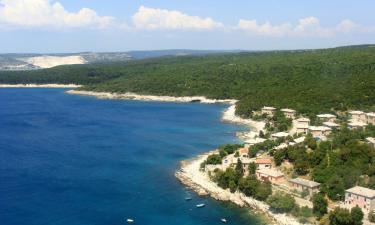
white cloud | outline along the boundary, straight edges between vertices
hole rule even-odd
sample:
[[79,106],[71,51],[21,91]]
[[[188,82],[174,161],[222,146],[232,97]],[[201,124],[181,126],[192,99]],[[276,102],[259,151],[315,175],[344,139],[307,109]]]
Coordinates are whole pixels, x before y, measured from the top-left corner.
[[87,8],[83,8],[76,12],[69,12],[58,2],[46,0],[0,0],[0,24],[4,24],[12,27],[16,26],[27,27],[51,27],[55,28],[64,27],[87,27],[104,28],[110,26],[114,19],[115,18],[106,16],[99,16],[94,10]]
[[148,29],[152,30],[159,29],[168,29],[172,30],[183,29],[195,29],[199,30],[204,29],[212,29],[216,28],[223,27],[223,23],[217,22],[210,18],[203,18],[196,16],[191,16],[183,13],[179,11],[173,11],[164,9],[150,8],[141,6],[132,18],[135,28],[140,29]]
[[299,20],[297,24],[293,25],[290,23],[284,23],[280,25],[272,25],[271,23],[267,22],[263,24],[259,24],[256,20],[248,20],[240,19],[238,25],[234,28],[245,31],[252,35],[264,36],[275,37],[286,37],[284,36],[293,37],[331,37],[340,33],[361,32],[369,32],[375,30],[368,27],[364,27],[359,25],[355,23],[350,20],[344,20],[335,26],[331,27],[323,27],[318,19],[314,17],[307,17]]
[[273,36],[278,37],[283,36],[291,30],[291,25],[288,23],[283,24],[275,26],[267,22],[267,23],[262,24],[258,24],[256,20],[245,20],[241,19],[238,24],[238,28],[242,30],[245,30],[252,33],[257,35],[268,36]]

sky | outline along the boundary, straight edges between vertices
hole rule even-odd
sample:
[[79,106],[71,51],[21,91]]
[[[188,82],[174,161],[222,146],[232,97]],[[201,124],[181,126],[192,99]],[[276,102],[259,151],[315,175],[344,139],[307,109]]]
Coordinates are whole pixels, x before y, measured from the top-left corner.
[[0,53],[67,53],[88,51],[103,52],[138,50],[183,49],[225,50],[239,49],[246,50],[304,49],[333,47],[346,45],[367,44],[375,44],[375,0],[369,0],[57,0],[0,0]]

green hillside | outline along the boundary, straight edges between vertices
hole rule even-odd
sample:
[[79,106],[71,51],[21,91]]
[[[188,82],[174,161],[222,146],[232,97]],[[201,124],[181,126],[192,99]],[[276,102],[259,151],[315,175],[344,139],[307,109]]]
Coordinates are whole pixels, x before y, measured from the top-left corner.
[[351,108],[365,109],[374,108],[375,104],[375,48],[371,46],[357,46],[330,49],[297,51],[279,51],[227,54],[187,57],[173,57],[150,59],[118,64],[67,66],[46,70],[26,72],[7,72],[0,73],[0,83],[28,83],[32,82],[47,83],[72,83],[89,84],[82,89],[88,90],[118,92],[134,92],[144,94],[182,96],[202,95],[212,98],[232,98],[239,99],[238,108],[238,113],[246,116],[254,109],[267,105],[293,108],[303,113],[309,113],[326,112]]

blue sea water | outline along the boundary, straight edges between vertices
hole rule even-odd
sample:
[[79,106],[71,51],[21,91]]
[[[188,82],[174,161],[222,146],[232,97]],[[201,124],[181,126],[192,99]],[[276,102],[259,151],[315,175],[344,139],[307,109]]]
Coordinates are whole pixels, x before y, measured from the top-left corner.
[[[236,207],[231,204],[218,202],[208,198],[200,197],[186,189],[173,177],[180,161],[215,148],[220,144],[237,141],[234,134],[240,127],[219,122],[224,105],[217,105],[164,103],[110,100],[99,100],[95,98],[65,94],[63,89],[0,89],[0,225],[115,225],[126,224],[126,218],[135,218],[135,224],[150,225],[210,225],[221,224],[220,217],[226,217],[232,225],[247,225],[260,224],[259,220],[247,210]],[[207,207],[199,209],[194,208],[197,203],[205,203]],[[184,201],[187,195],[193,195],[193,201]]]

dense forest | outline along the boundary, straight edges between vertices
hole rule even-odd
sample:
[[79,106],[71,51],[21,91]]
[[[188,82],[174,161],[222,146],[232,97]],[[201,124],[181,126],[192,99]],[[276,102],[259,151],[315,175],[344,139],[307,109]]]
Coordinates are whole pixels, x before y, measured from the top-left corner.
[[285,51],[255,52],[224,54],[201,56],[167,57],[142,60],[113,64],[64,66],[43,70],[8,72],[0,72],[0,83],[69,83],[86,84],[83,89],[88,90],[114,92],[134,92],[142,94],[185,96],[203,95],[212,98],[232,98],[240,100],[237,105],[237,114],[249,117],[252,111],[266,105],[294,108],[302,113],[313,114],[320,112],[329,112],[333,110],[345,110],[350,108],[375,110],[375,46],[356,46],[317,50]]

